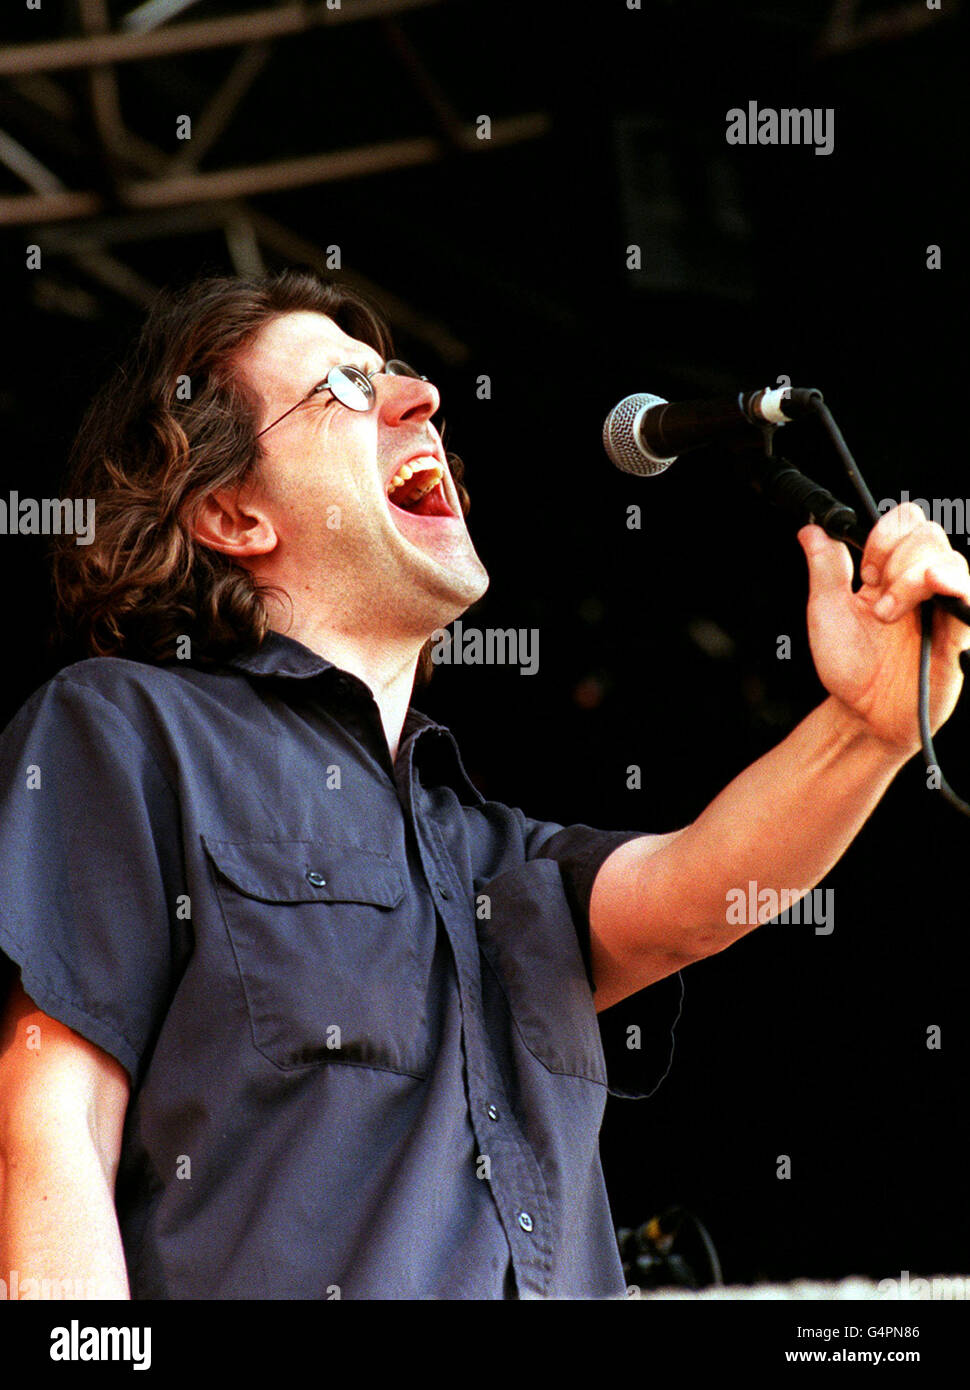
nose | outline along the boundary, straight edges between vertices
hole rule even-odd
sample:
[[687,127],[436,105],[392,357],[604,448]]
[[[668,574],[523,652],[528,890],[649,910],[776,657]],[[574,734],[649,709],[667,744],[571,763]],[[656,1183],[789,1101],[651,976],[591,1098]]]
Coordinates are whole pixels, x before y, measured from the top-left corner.
[[412,377],[393,375],[386,375],[379,378],[377,386],[378,404],[382,420],[392,426],[401,423],[423,423],[433,417],[440,407],[440,393],[431,382]]

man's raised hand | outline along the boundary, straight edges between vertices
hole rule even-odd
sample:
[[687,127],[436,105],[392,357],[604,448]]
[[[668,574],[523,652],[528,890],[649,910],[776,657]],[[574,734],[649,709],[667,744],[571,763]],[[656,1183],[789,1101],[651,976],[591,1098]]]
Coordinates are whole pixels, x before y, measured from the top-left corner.
[[[805,526],[798,534],[809,565],[808,633],[816,669],[826,689],[862,721],[870,733],[894,748],[913,753],[919,746],[917,687],[920,639],[919,604],[937,594],[949,594],[970,602],[970,568],[965,557],[954,550],[943,528],[928,520],[917,505],[907,502],[882,516],[869,536],[862,559],[860,589],[852,591],[852,561],[845,545],[829,538],[819,526]],[[935,613],[931,672],[931,720],[934,730],[947,719],[955,706],[963,683],[958,653],[970,647],[970,627],[940,610]]]

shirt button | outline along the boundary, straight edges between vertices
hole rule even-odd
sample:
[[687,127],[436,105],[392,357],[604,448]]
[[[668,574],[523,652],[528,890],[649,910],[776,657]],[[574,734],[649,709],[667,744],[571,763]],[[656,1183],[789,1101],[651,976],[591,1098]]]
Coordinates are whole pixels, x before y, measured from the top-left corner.
[[307,871],[306,877],[310,884],[316,887],[321,887],[326,886],[326,878],[318,872],[314,871]]
[[497,1108],[494,1104],[489,1104],[486,1108],[486,1113],[488,1118],[493,1121],[499,1120],[499,1112]]
[[534,1224],[533,1219],[528,1212],[523,1211],[518,1214],[518,1223],[523,1231],[528,1233],[533,1231]]
[[439,895],[444,899],[449,899],[451,895],[449,890],[443,882],[439,880],[436,884],[436,889]]

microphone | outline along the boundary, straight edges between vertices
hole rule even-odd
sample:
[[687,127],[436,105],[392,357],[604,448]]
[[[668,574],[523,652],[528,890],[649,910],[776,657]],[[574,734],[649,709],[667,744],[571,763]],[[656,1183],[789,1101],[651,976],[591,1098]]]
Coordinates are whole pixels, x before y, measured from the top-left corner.
[[[665,470],[680,454],[731,438],[746,430],[778,426],[814,412],[820,402],[826,415],[822,393],[818,389],[786,387],[739,393],[735,398],[670,404],[664,398],[645,393],[630,395],[614,406],[603,425],[603,444],[608,457],[621,471],[640,476],[653,476]],[[867,537],[854,511],[782,458],[770,457],[751,471],[751,484],[775,505],[820,524],[830,536],[863,551]],[[970,627],[970,604],[952,595],[936,595],[932,601]],[[970,668],[970,652],[960,658]],[[839,432],[836,439],[848,453]]]
[[692,401],[672,404],[659,396],[644,393],[628,396],[613,408],[603,425],[603,444],[608,457],[620,470],[642,476],[652,476],[663,471],[682,454],[734,437],[753,428],[776,427],[808,414],[822,397],[816,389],[783,387],[738,393],[736,397],[705,401]]

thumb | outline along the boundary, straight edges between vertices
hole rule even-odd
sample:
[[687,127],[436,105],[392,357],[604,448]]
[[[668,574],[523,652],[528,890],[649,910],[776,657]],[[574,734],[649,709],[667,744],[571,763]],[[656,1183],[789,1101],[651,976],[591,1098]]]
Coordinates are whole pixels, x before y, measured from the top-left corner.
[[827,595],[850,595],[853,573],[851,558],[847,547],[841,542],[831,539],[822,528],[816,525],[807,525],[798,532],[798,538],[808,562],[810,589],[810,599],[814,600]]

